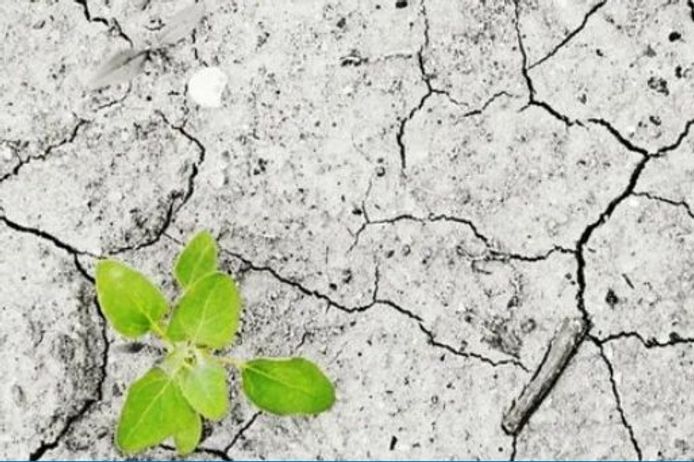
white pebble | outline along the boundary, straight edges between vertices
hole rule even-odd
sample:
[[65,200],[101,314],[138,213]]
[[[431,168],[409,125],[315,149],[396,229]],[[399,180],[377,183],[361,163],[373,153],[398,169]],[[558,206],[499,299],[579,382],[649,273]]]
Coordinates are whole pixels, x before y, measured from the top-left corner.
[[201,106],[214,108],[221,107],[222,103],[221,97],[227,83],[228,79],[225,73],[217,67],[206,67],[195,72],[189,81],[188,88],[188,92],[190,97],[193,101]]

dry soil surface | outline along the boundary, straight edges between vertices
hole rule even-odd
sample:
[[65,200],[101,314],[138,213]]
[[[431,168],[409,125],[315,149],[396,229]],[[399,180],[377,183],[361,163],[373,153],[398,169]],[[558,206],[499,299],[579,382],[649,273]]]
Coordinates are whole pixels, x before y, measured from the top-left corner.
[[[239,355],[303,355],[316,361],[334,379],[339,399],[332,411],[314,418],[280,418],[258,412],[235,390],[229,417],[205,427],[204,439],[192,458],[510,459],[694,458],[694,132],[694,3],[686,0],[380,0],[208,0],[206,18],[178,44],[150,53],[142,71],[132,82],[92,91],[84,82],[107,57],[149,41],[182,5],[182,0],[0,0],[0,242],[0,458],[65,459],[121,459],[112,438],[127,386],[162,355],[154,339],[131,343],[107,327],[95,301],[93,270],[96,260],[108,255],[141,269],[175,298],[170,267],[183,242],[197,230],[208,229],[220,240],[223,268],[238,280],[246,305],[235,349]],[[533,375],[562,319],[577,315],[591,322],[590,331],[557,383],[517,437],[502,431],[502,415]],[[186,83],[194,71],[216,65],[229,77],[221,109],[201,108],[189,99]],[[170,444],[142,454],[147,458],[175,458]]]

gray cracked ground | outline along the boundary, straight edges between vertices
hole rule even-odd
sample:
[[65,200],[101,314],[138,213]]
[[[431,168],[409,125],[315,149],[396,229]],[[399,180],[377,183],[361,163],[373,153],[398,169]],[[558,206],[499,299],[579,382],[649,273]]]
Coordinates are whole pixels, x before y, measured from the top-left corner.
[[[224,268],[238,279],[246,304],[237,347],[240,355],[305,355],[320,363],[336,383],[339,400],[332,411],[316,418],[278,418],[255,411],[234,391],[231,415],[207,426],[197,459],[280,458],[691,459],[694,455],[693,395],[694,359],[694,136],[689,133],[694,118],[694,3],[687,1],[451,1],[447,0],[209,1],[209,13],[191,37],[147,62],[144,72],[128,85],[87,93],[83,77],[109,54],[153,33],[179,5],[177,1],[13,0],[0,2],[2,36],[0,154],[0,363],[6,375],[0,386],[0,458],[122,458],[113,445],[114,427],[127,385],[162,354],[155,341],[126,342],[107,328],[95,302],[92,269],[97,258],[111,254],[141,269],[175,296],[169,269],[181,243],[197,229],[211,229],[221,242]],[[501,415],[531,377],[562,318],[579,315],[591,320],[592,329],[552,391],[516,438],[501,429]],[[230,77],[222,109],[206,110],[188,101],[185,84],[191,73],[205,65],[217,65]],[[164,445],[142,455],[147,458],[175,458],[171,446]]]

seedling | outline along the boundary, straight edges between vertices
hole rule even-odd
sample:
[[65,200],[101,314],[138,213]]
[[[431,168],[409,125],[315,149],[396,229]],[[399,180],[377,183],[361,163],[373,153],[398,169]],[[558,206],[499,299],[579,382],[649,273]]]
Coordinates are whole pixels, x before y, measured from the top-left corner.
[[116,445],[127,454],[137,453],[172,437],[181,456],[192,452],[201,440],[202,418],[219,421],[229,411],[229,395],[226,366],[232,366],[240,372],[243,390],[248,399],[260,409],[278,415],[296,415],[317,414],[330,408],[335,400],[334,388],[329,380],[314,363],[302,358],[257,358],[245,361],[239,358],[214,355],[215,351],[228,347],[232,342],[239,324],[242,302],[234,280],[218,270],[218,249],[214,239],[208,232],[201,232],[190,241],[177,258],[173,272],[176,280],[183,292],[169,316],[169,306],[163,295],[143,274],[115,260],[102,260],[96,266],[96,285],[99,304],[105,316],[116,331],[125,337],[134,339],[151,332],[165,344],[167,352],[163,360],[131,385],[128,391],[116,431]]

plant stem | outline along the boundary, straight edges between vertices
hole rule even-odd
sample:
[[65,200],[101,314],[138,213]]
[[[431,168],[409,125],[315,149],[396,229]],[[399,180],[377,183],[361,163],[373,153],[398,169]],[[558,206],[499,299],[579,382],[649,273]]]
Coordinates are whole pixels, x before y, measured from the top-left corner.
[[173,345],[166,335],[166,334],[162,327],[158,323],[152,322],[151,327],[152,332],[164,343],[168,351],[173,351]]
[[244,361],[234,357],[230,356],[226,356],[224,357],[218,357],[216,358],[222,362],[222,363],[229,364],[237,368],[238,369],[242,369],[246,366]]

